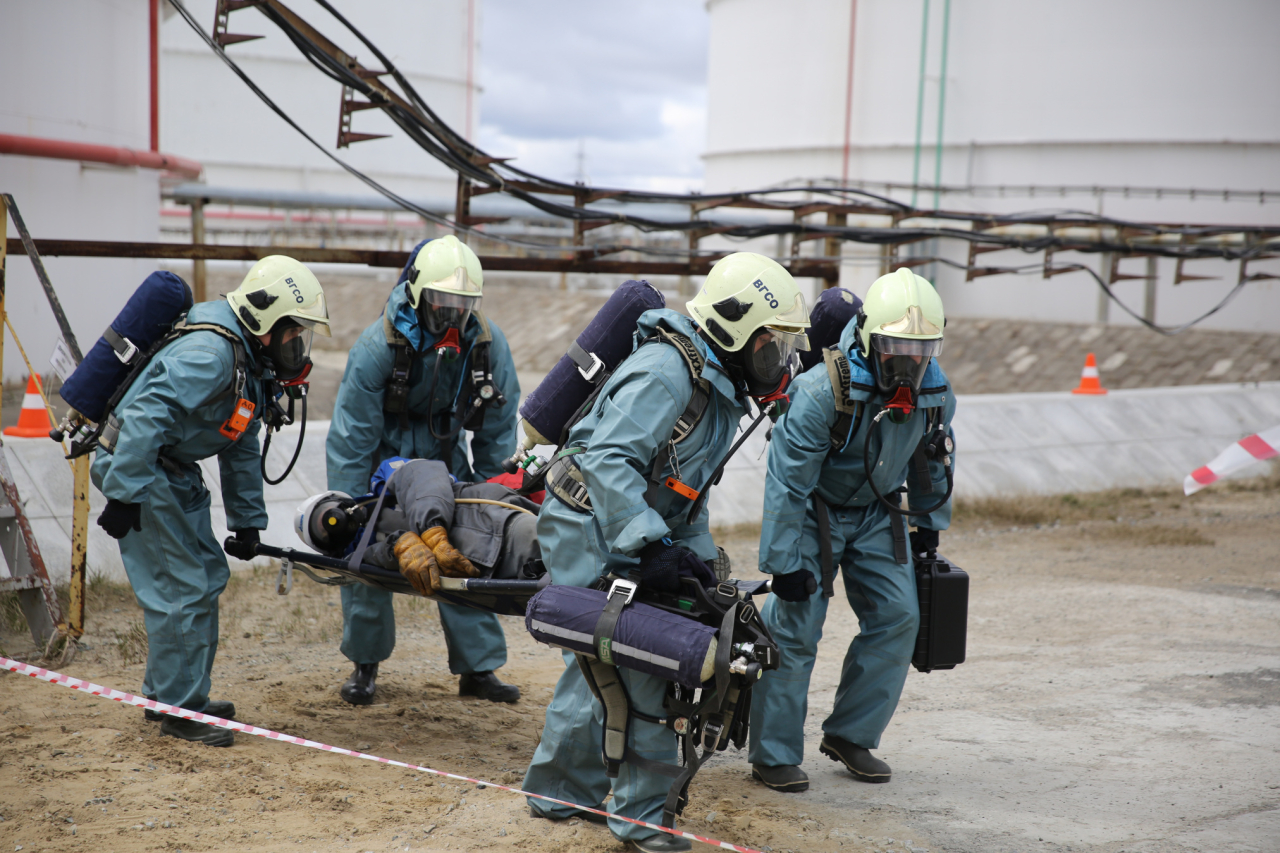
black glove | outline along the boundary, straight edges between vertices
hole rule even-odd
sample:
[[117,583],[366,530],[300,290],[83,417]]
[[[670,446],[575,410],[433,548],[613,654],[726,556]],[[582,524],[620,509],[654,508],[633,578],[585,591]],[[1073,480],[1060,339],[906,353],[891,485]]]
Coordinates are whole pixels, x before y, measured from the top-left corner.
[[806,601],[817,589],[817,582],[813,574],[804,568],[789,573],[773,576],[771,591],[782,600],[797,603]]
[[939,533],[935,530],[920,528],[910,531],[910,543],[913,554],[921,554],[936,553],[939,542]]
[[109,499],[104,510],[97,520],[97,524],[115,539],[119,540],[124,538],[130,530],[141,531],[141,504],[127,503],[113,499]]
[[686,554],[690,553],[685,549],[671,544],[667,541],[650,542],[638,554],[640,564],[635,573],[636,580],[642,586],[655,591],[665,593],[676,593],[680,590],[679,575],[679,567]]
[[260,531],[256,529],[243,529],[234,531],[234,538],[228,537],[224,544],[224,550],[231,556],[244,561],[250,561],[256,557],[255,549],[260,543]]

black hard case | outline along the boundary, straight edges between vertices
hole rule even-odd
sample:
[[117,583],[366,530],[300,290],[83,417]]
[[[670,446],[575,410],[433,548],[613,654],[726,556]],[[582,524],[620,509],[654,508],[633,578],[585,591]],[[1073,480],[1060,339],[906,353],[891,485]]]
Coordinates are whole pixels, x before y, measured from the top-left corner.
[[920,613],[920,623],[912,664],[921,672],[951,669],[965,660],[967,632],[967,614],[969,579],[968,574],[939,554],[934,556],[915,558],[915,571]]

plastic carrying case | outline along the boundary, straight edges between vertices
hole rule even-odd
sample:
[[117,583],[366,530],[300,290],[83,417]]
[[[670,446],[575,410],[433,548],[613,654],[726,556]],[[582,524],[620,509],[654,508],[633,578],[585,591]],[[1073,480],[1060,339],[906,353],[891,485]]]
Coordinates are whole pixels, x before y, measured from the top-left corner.
[[912,664],[920,672],[926,673],[936,670],[948,670],[965,661],[966,652],[969,579],[968,574],[939,554],[915,557],[915,572],[920,614],[920,624]]

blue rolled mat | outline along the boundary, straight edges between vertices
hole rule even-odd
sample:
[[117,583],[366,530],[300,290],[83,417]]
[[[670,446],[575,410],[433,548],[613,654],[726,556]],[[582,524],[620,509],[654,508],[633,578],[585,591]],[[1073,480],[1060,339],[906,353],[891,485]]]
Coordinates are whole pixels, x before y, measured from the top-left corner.
[[[690,688],[701,687],[704,668],[708,661],[717,630],[692,619],[634,601],[622,610],[613,635],[612,652],[616,665],[654,675]],[[554,584],[533,595],[526,608],[526,627],[537,641],[563,649],[595,657],[593,642],[596,624],[607,603],[606,591]]]

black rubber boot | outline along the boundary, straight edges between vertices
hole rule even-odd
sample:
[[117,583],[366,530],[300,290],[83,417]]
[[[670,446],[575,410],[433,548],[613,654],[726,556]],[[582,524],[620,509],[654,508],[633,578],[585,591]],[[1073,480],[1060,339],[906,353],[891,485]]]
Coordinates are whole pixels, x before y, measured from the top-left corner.
[[665,834],[657,834],[642,840],[632,840],[631,844],[634,849],[643,853],[683,853],[692,849],[692,842],[682,837]]
[[459,690],[459,696],[475,696],[492,702],[515,703],[520,697],[519,687],[501,682],[492,671],[488,672],[470,673],[460,675]]
[[342,699],[350,704],[359,706],[371,704],[376,691],[376,680],[379,663],[370,664],[356,664],[351,675],[341,687],[339,692]]
[[891,770],[888,764],[872,755],[870,751],[833,735],[825,734],[820,745],[820,752],[834,760],[841,762],[858,781],[873,783],[888,783],[891,778]]
[[[231,720],[235,720],[236,710],[234,704],[229,701],[210,699],[203,713],[209,715]],[[164,720],[168,715],[149,709],[144,709],[144,717],[146,721],[156,722]]]
[[[530,817],[536,819],[545,819],[554,822],[560,822],[576,818],[585,821],[595,824],[607,824],[607,817],[592,812],[578,811],[569,815],[556,815],[543,813],[530,804],[529,809]],[[601,805],[599,809],[603,810],[605,806]]]
[[771,766],[752,764],[752,778],[762,782],[765,786],[778,791],[789,793],[797,793],[807,791],[809,787],[808,777],[800,767],[792,765]]
[[228,729],[219,728],[206,723],[165,715],[165,719],[161,723],[160,731],[164,735],[216,747],[231,747],[234,743],[234,732]]

